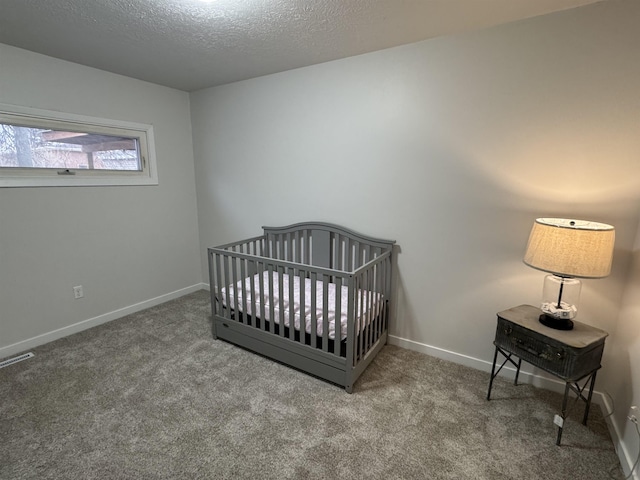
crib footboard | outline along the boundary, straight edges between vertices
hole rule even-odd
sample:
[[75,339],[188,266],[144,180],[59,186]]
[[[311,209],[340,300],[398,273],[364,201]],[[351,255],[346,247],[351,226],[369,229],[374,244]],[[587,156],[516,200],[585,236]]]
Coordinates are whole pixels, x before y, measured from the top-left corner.
[[342,386],[350,393],[356,380],[386,342],[391,300],[392,242],[377,241],[328,224],[308,223],[274,229],[265,228],[265,235],[234,243],[208,249],[213,321],[213,336],[230,342]]

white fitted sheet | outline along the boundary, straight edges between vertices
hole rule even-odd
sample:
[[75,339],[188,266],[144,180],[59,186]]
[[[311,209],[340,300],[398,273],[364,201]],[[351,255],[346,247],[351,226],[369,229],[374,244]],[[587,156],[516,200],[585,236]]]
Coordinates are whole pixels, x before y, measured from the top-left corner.
[[[280,310],[282,305],[283,310],[282,315],[285,326],[290,327],[290,308],[289,275],[282,275],[282,303],[280,299],[280,275],[273,271],[273,298],[270,298],[270,280],[268,271],[264,271],[262,275],[263,295],[260,294],[260,274],[253,275],[254,295],[251,295],[251,277],[245,278],[243,287],[243,279],[237,282],[235,288],[231,285],[221,289],[220,296],[223,304],[226,308],[229,300],[229,308],[236,308],[235,296],[237,291],[238,301],[238,310],[254,317],[260,317],[262,310],[261,305],[264,305],[264,320],[271,321],[271,305],[273,304],[273,320],[276,324],[280,324]],[[301,304],[301,278],[293,275],[293,298],[294,328],[299,331],[303,322],[305,332],[312,333],[311,307],[312,280],[304,277],[304,309]],[[356,295],[356,312],[358,316],[355,320],[356,332],[362,329],[379,313],[383,303],[381,294],[365,290],[357,290]],[[328,307],[328,338],[335,340],[336,336],[336,301],[337,285],[333,283],[327,283]],[[316,318],[317,323],[316,334],[321,337],[324,332],[324,313],[323,309],[324,301],[323,282],[318,280],[316,284]],[[341,285],[340,306],[340,339],[344,340],[347,336],[347,321],[348,287]],[[227,300],[227,289],[230,294]],[[252,304],[252,298],[257,306]],[[246,294],[246,303],[243,299]],[[256,310],[253,314],[254,305]]]

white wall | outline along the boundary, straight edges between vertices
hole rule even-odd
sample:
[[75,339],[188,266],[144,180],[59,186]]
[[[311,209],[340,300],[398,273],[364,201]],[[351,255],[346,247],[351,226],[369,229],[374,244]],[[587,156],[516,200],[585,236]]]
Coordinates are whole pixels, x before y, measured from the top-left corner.
[[[0,188],[0,357],[7,356],[39,343],[121,315],[128,311],[192,288],[201,282],[193,157],[188,94],[70,63],[0,44],[0,103],[5,103],[154,125],[160,185],[131,187],[19,188]],[[85,298],[74,301],[73,285],[83,285]]]
[[638,60],[640,3],[614,1],[541,17],[470,34],[443,38],[196,92],[191,97],[203,271],[206,275],[205,247],[259,233],[260,226],[312,219],[332,221],[372,235],[395,238],[403,251],[399,256],[402,297],[395,335],[489,360],[496,311],[518,303],[538,303],[543,275],[523,265],[521,259],[532,221],[538,216],[574,216],[612,223],[618,228],[614,273],[605,280],[584,281],[581,320],[613,331],[638,221],[640,186],[637,86],[640,82],[640,64]]
[[[622,443],[626,457],[630,459],[635,459],[640,449],[640,443],[637,432],[634,426],[627,418],[633,405],[640,407],[640,228],[637,235],[631,263],[631,270],[628,283],[626,287],[616,330],[609,342],[609,346],[612,353],[611,364],[609,370],[611,376],[610,387],[615,406],[613,417],[618,436],[623,439]],[[640,470],[637,470],[635,478],[640,480]],[[636,413],[636,417],[640,418],[640,414]]]
[[[614,0],[472,33],[433,40],[191,93],[203,273],[206,279],[205,247],[259,234],[261,225],[282,225],[305,220],[321,220],[341,224],[366,234],[396,239],[402,251],[399,257],[400,291],[397,321],[392,328],[395,342],[472,361],[484,367],[492,359],[496,311],[523,303],[538,304],[544,274],[524,266],[522,257],[532,221],[539,216],[566,216],[611,223],[618,229],[613,274],[605,279],[584,281],[579,319],[614,334],[640,214],[640,151],[638,86],[640,82],[640,1]],[[614,392],[631,378],[614,370],[611,341],[607,346],[597,388]],[[624,350],[633,345],[618,341]],[[637,333],[636,323],[626,326]]]

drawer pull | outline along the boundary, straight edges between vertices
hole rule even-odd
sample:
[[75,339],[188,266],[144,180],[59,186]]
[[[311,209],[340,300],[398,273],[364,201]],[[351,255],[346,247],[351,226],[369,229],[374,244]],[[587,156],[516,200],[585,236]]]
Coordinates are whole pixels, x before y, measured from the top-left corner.
[[516,342],[519,348],[526,351],[531,354],[536,356],[540,356],[541,355],[539,352],[532,348],[526,345],[522,340],[516,338]]

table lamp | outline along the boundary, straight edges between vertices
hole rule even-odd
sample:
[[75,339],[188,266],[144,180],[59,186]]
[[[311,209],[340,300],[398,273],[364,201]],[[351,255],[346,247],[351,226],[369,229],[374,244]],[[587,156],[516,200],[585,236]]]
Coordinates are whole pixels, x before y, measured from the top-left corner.
[[576,316],[581,287],[581,283],[577,278],[602,278],[610,274],[615,236],[614,226],[588,221],[557,218],[537,218],[532,228],[523,262],[536,269],[550,273],[544,280],[543,295],[541,309],[543,313],[538,319],[543,325],[560,330],[571,330],[573,326],[572,319]]

